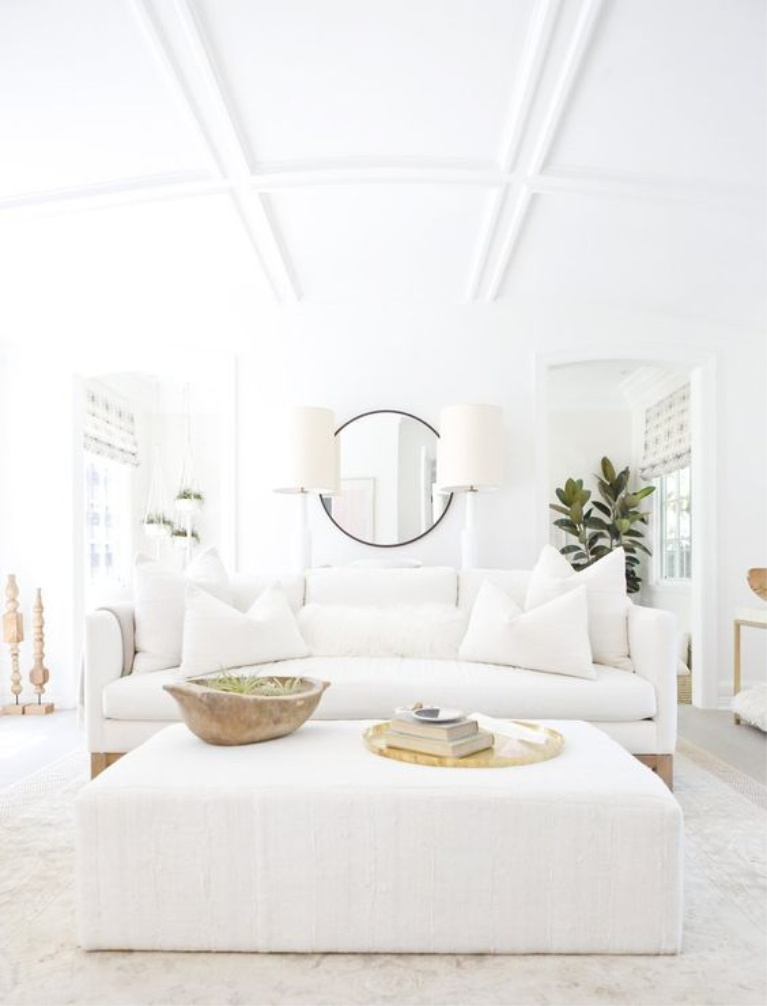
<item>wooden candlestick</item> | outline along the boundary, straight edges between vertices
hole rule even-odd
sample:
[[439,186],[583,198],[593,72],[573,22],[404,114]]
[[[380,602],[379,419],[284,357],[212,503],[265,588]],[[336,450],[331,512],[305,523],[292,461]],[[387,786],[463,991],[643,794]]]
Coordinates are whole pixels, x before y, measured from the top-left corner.
[[3,639],[9,645],[12,671],[11,676],[11,692],[14,697],[14,703],[3,706],[3,714],[19,715],[24,713],[24,707],[18,699],[22,691],[22,679],[19,666],[19,645],[23,640],[23,616],[18,610],[19,606],[18,601],[19,592],[15,575],[9,574],[5,590],[6,600],[6,610],[3,616]]
[[47,714],[54,711],[54,703],[43,702],[45,686],[49,679],[49,672],[44,663],[44,610],[41,589],[37,587],[33,611],[33,653],[34,661],[29,677],[37,697],[37,702],[26,704],[24,708],[26,714]]

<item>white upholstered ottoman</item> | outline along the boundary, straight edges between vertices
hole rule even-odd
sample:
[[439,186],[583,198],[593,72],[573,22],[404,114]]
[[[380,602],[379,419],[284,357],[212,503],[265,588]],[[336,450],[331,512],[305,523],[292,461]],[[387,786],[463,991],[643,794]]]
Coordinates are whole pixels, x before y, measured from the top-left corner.
[[409,765],[375,756],[363,747],[361,722],[312,721],[287,738],[243,748],[206,746],[182,725],[168,727],[89,783],[77,799],[79,941],[87,949],[234,951],[521,953],[674,953],[680,948],[682,903],[682,816],[674,797],[658,778],[599,730],[581,722],[554,723],[568,738],[564,754],[546,763],[502,769],[451,769]]

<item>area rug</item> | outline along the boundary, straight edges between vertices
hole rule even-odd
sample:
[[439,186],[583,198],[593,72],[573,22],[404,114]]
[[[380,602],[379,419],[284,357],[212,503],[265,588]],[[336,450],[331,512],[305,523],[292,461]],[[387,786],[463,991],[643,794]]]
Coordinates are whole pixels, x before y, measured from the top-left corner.
[[317,955],[272,954],[84,953],[76,947],[74,932],[72,800],[86,779],[86,755],[75,753],[0,794],[0,1003],[34,1006],[133,1004],[270,1004],[358,1004],[574,1004],[719,1004],[763,1004],[767,996],[765,933],[767,929],[767,795],[764,788],[683,741],[676,762],[676,793],[686,816],[686,913],[684,951],[679,957],[539,956]]

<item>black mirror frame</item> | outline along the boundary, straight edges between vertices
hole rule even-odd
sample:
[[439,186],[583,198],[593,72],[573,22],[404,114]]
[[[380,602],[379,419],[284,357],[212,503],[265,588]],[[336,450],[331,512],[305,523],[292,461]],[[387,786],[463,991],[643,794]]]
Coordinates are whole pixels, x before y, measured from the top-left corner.
[[[405,547],[423,538],[430,533],[442,522],[452,503],[454,494],[451,492],[440,517],[423,533],[407,541],[388,544],[371,542],[358,538],[342,527],[333,517],[328,506],[328,498],[320,494],[320,499],[325,513],[338,530],[351,539],[363,545],[370,547],[387,549]],[[338,427],[334,435],[338,436],[345,428],[358,420],[374,415],[383,414],[393,414],[412,419],[422,424],[432,431],[438,439],[440,435],[433,426],[418,416],[402,410],[390,409],[376,409],[356,415]]]

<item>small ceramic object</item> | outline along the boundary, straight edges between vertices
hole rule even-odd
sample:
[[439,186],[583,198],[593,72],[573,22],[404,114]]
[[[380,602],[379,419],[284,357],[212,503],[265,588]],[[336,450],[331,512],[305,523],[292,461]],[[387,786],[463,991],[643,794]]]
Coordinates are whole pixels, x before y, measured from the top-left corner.
[[767,568],[752,568],[748,570],[747,578],[749,585],[756,595],[763,600],[767,600]]
[[[175,698],[180,707],[183,719],[191,731],[210,744],[227,746],[251,744],[282,737],[295,731],[312,715],[329,683],[321,680],[301,677],[297,691],[287,695],[276,696],[232,693],[207,687],[202,679],[163,685],[164,689]],[[272,677],[276,681],[294,680],[289,678]]]

